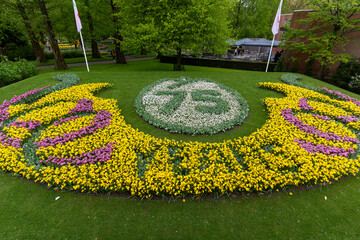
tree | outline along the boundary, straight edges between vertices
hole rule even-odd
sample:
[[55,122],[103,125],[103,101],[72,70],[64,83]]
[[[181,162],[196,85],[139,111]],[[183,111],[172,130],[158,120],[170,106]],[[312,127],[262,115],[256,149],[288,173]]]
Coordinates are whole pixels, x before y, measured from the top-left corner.
[[38,3],[45,22],[47,31],[50,39],[50,43],[54,53],[54,57],[55,69],[58,70],[64,70],[68,68],[63,56],[62,55],[58,45],[57,40],[54,33],[51,21],[49,17],[48,11],[44,0],[36,0],[37,4]]
[[344,47],[349,41],[349,34],[360,30],[360,17],[355,15],[360,12],[360,2],[357,0],[312,0],[311,3],[315,11],[309,12],[308,17],[298,22],[305,28],[296,29],[294,28],[289,28],[284,37],[287,39],[284,48],[294,51],[308,54],[307,61],[318,61],[320,64],[320,69],[318,75],[320,78],[324,79],[327,74],[327,72],[337,61],[347,62],[352,56],[343,52],[337,53],[335,49],[344,49]]
[[[47,60],[41,47],[39,43],[40,38],[36,31],[34,26],[37,22],[35,18],[34,10],[31,1],[17,0],[2,0],[0,4],[4,5],[3,6],[1,13],[2,18],[6,23],[11,25],[11,28],[15,28],[15,32],[16,31],[23,33],[27,33],[27,36],[30,42],[36,57],[42,62],[46,62]],[[20,47],[19,43],[16,43],[18,51],[22,51],[18,48]],[[27,45],[27,43],[24,44]]]
[[[119,9],[116,4],[113,0],[110,0],[110,5],[112,10],[113,18],[113,23],[115,27],[114,36],[113,35],[114,40],[115,50],[115,55],[116,53],[115,59],[117,64],[125,64],[127,63],[122,45],[124,39],[120,32],[120,28],[118,25],[120,21],[119,19],[121,16],[121,14],[119,14]],[[124,3],[119,1],[116,3],[119,4]]]
[[195,1],[191,0],[146,0],[142,1],[138,0],[128,0],[126,6],[126,20],[129,30],[126,34],[126,42],[139,47],[144,46],[163,52],[168,49],[176,51],[177,59],[173,69],[178,71],[182,70],[181,63],[181,58],[182,50],[187,49],[196,50],[200,52],[224,53],[228,45],[225,41],[229,39],[229,30],[227,17],[230,4],[230,0],[199,0]]
[[263,38],[272,39],[273,35],[271,31],[271,27],[273,23],[277,10],[280,1],[266,0],[233,0],[231,9],[229,15],[232,29],[231,36],[236,39],[249,38]]
[[40,47],[39,40],[36,36],[30,21],[28,15],[25,10],[24,5],[20,2],[22,1],[17,1],[16,4],[16,6],[18,10],[19,11],[25,27],[29,37],[30,41],[35,53],[35,55],[39,60],[41,62],[47,62],[47,60],[44,53],[42,48]]
[[285,13],[291,13],[295,10],[300,10],[307,9],[310,3],[310,0],[285,0],[284,2],[282,11]]
[[89,0],[85,0],[85,5],[87,8],[87,18],[89,27],[89,31],[91,38],[91,44],[92,54],[92,58],[101,58],[100,52],[99,51],[96,36],[95,38],[94,27],[93,18],[90,9],[90,5]]

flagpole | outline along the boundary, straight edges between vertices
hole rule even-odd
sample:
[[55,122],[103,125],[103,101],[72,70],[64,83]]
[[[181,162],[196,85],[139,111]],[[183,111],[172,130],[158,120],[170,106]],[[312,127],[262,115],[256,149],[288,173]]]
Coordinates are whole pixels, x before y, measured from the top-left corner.
[[282,4],[283,0],[281,0],[277,11],[272,28],[273,38],[271,46],[269,53],[268,60],[265,73],[266,72],[268,71],[268,68],[271,57],[273,46],[275,38],[275,35],[279,33],[280,28],[281,12]]
[[86,64],[87,70],[89,73],[89,68],[86,53],[86,46],[84,44],[82,34],[81,32],[82,26],[78,12],[76,5],[76,4],[75,0],[71,0],[73,1],[73,6],[74,10],[75,20],[78,33],[79,32],[81,40],[81,43],[83,47],[83,51]]
[[268,70],[268,68],[271,57],[273,47],[275,36],[274,34],[273,37],[273,38],[271,46],[269,53],[268,60],[266,68],[266,71],[265,72],[269,71]]
[[80,33],[79,31],[80,35],[81,41],[83,49],[83,51],[84,55],[87,68],[88,73],[89,72],[89,68],[86,54],[85,45],[84,44],[82,34],[80,29]]

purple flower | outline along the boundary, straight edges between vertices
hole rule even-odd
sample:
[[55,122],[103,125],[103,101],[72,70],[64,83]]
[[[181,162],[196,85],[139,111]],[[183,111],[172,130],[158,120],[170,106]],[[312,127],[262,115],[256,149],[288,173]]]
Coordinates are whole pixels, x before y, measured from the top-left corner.
[[327,116],[317,115],[313,115],[315,114],[311,115],[316,118],[323,119],[321,120],[331,121],[331,118]]
[[15,148],[20,148],[21,146],[20,147],[21,140],[18,138],[11,138],[7,137],[4,133],[0,132],[0,143],[5,144],[3,145],[11,146]]
[[93,111],[93,101],[90,99],[81,99],[77,102],[77,106],[73,109],[70,109],[69,111],[69,115],[70,114],[78,112],[89,112]]
[[69,122],[70,121],[78,118],[82,116],[77,115],[75,116],[73,116],[63,119],[64,118],[60,118],[60,120],[54,122],[54,123],[52,124],[56,126],[61,124],[65,122]]
[[353,116],[336,116],[335,118],[344,122],[346,122],[346,123],[359,121],[359,119]]
[[46,86],[40,89],[35,89],[31,91],[25,93],[19,96],[14,95],[10,101],[6,100],[3,101],[2,105],[0,105],[0,123],[2,124],[4,120],[6,120],[8,119],[10,115],[8,112],[8,107],[12,105],[17,103],[23,99],[31,95],[33,95],[47,88],[51,87],[51,85],[47,86]]
[[320,88],[330,94],[337,96],[340,99],[344,99],[344,100],[352,102],[357,105],[360,106],[360,102],[356,99],[349,96],[338,91],[330,90],[325,87],[322,87],[324,88]]
[[75,157],[66,158],[60,157],[50,157],[42,162],[53,163],[61,166],[71,164],[78,166],[89,163],[104,162],[110,159],[111,158],[111,154],[113,151],[113,146],[117,143],[110,143],[105,147],[101,147],[103,148],[96,149],[91,152],[84,153],[79,156]]
[[294,117],[293,113],[291,109],[285,109],[283,110],[282,111],[282,115],[285,120],[291,124],[292,124],[300,130],[310,134],[312,134],[319,137],[324,138],[327,140],[333,141],[352,142],[356,144],[360,143],[359,142],[358,139],[346,136],[336,135],[338,134],[332,133],[324,132],[320,130],[315,127],[305,124],[301,121],[295,116]]
[[30,130],[34,129],[38,126],[41,126],[41,123],[39,121],[35,121],[31,120],[27,122],[16,120],[16,121],[9,124],[9,127],[12,126],[20,127],[25,128]]
[[51,85],[49,85],[42,88],[38,89],[36,89],[32,90],[25,93],[19,96],[14,95],[10,101],[10,104],[14,104],[31,95],[33,95],[47,88],[51,87]]
[[312,153],[320,153],[331,156],[335,156],[335,155],[339,156],[346,157],[350,154],[353,154],[355,149],[351,148],[348,150],[347,150],[343,148],[332,147],[330,146],[318,144],[316,146],[314,143],[303,141],[296,139],[293,140],[299,144],[301,148],[305,149],[307,152]]
[[111,118],[111,113],[104,110],[100,110],[97,114],[92,124],[75,132],[69,133],[67,133],[61,136],[57,136],[54,138],[46,138],[40,141],[35,143],[38,147],[39,148],[43,147],[54,146],[57,144],[63,144],[67,142],[81,137],[85,135],[90,134],[96,133],[96,130],[108,126],[110,123]]
[[301,98],[299,101],[299,105],[300,109],[305,110],[313,110],[313,108],[307,103],[307,99],[305,98]]

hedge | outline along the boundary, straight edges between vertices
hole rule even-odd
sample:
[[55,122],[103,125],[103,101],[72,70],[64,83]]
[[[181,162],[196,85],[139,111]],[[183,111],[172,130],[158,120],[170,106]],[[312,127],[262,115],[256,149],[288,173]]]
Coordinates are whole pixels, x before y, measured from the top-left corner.
[[11,61],[10,62],[6,56],[4,56],[0,55],[0,87],[28,78],[37,74],[36,63],[32,61],[33,62],[30,62],[24,59],[15,62]]
[[[196,58],[182,57],[181,60],[181,64],[184,65],[206,66],[211,67],[227,68],[234,69],[246,70],[259,71],[265,71],[267,63],[265,62],[250,62],[242,61],[226,60],[212,59]],[[170,63],[175,64],[176,62],[176,56],[163,56],[159,59],[161,63]],[[268,70],[269,72],[273,72],[276,65],[275,63],[270,63],[269,66]]]

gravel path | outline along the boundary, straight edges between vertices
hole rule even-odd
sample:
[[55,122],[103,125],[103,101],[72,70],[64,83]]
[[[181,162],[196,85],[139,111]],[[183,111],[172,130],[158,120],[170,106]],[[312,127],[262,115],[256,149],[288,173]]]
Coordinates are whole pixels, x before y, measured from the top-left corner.
[[[128,62],[133,61],[145,60],[149,59],[153,59],[156,57],[140,57],[126,56],[126,59]],[[115,65],[115,61],[111,60],[107,61],[102,61],[88,62],[89,66],[92,65],[103,64],[107,64],[114,63]],[[78,63],[74,63],[66,64],[70,67],[78,66],[82,66],[86,67],[86,64],[84,59],[84,62]],[[46,66],[37,66],[37,69],[41,70],[44,69],[50,69],[56,67],[53,65],[50,65]]]

